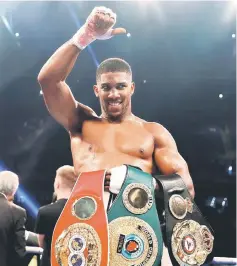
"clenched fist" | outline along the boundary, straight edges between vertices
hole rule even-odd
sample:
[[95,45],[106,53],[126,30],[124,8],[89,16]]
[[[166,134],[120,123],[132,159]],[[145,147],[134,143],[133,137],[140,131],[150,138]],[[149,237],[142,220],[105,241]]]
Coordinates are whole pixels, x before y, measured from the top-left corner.
[[113,29],[112,27],[115,25],[116,21],[116,15],[111,9],[104,7],[95,7],[88,17],[85,23],[73,37],[72,39],[74,44],[80,49],[82,50],[83,49],[89,44],[93,41],[97,39],[102,40],[108,39],[114,36],[114,35],[123,34],[127,31],[123,28],[117,28]]

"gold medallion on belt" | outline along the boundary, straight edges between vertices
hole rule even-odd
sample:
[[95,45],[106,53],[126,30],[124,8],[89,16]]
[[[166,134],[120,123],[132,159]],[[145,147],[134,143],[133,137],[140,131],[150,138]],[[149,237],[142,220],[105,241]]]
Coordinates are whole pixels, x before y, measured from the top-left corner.
[[126,216],[128,217],[121,217],[114,220],[109,224],[110,248],[110,265],[113,266],[117,265],[122,266],[140,265],[153,266],[158,254],[158,241],[154,231],[149,224],[139,218]]
[[57,261],[60,266],[73,266],[77,265],[84,266],[84,265],[91,266],[99,266],[101,259],[101,245],[100,240],[97,233],[94,228],[87,224],[83,223],[75,223],[64,230],[57,240],[55,246],[55,252]]
[[180,265],[195,265],[202,265],[205,261],[207,257],[212,251],[214,238],[212,234],[209,229],[205,226],[200,224],[193,220],[188,220],[178,223],[174,226],[171,241],[172,251],[175,258]]
[[170,211],[172,214],[176,219],[182,219],[186,217],[187,212],[192,213],[193,211],[193,204],[189,198],[188,197],[185,199],[181,196],[177,194],[175,194],[171,196],[169,200],[169,207]]
[[123,203],[124,205],[131,213],[136,214],[143,214],[147,212],[152,206],[153,202],[153,198],[151,192],[151,191],[146,185],[139,183],[130,183],[126,188],[123,193]]

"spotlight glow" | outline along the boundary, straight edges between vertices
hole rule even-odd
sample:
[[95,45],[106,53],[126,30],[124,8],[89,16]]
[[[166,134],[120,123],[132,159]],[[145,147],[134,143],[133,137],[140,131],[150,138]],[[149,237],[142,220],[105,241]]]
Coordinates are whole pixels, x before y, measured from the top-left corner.
[[236,36],[235,34],[232,34],[232,35],[233,40]]
[[131,34],[129,33],[127,33],[127,37],[130,38],[131,36]]
[[19,37],[19,33],[15,33],[15,36],[18,37]]
[[219,98],[222,99],[223,98],[223,94],[219,94]]

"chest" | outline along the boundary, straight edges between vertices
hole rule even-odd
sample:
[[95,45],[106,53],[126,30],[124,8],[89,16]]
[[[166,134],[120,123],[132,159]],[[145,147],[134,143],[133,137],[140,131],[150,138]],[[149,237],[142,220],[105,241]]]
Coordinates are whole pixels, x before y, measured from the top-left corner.
[[102,151],[110,152],[117,151],[128,154],[134,153],[142,155],[144,157],[149,156],[153,153],[154,145],[154,141],[153,137],[142,125],[138,124],[128,124],[130,123],[122,124],[112,124],[94,123],[90,122],[84,124],[82,132],[82,137],[83,141],[92,144],[98,152]]

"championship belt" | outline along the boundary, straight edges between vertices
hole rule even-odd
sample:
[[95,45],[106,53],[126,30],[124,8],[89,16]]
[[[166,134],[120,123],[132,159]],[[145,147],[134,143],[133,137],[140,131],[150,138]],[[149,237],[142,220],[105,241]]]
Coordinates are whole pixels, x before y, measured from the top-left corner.
[[154,188],[152,176],[133,167],[127,165],[127,172],[126,177],[120,191],[108,212],[109,230],[110,258],[109,257],[110,266],[158,266],[161,260],[163,247],[163,242],[158,215],[156,209],[154,194]]
[[96,171],[92,172],[82,173],[79,177],[67,202],[56,224],[53,234],[51,248],[51,266],[108,266],[108,230],[107,215],[104,207],[103,196],[105,171]]
[[165,231],[164,241],[169,251],[170,257],[174,266],[178,265],[187,266],[201,265],[213,258],[212,254],[214,238],[212,228],[202,215],[196,204],[192,199],[182,179],[179,175],[175,174],[174,175],[164,176],[158,175],[154,176],[161,188],[162,186],[164,197],[165,225]]

